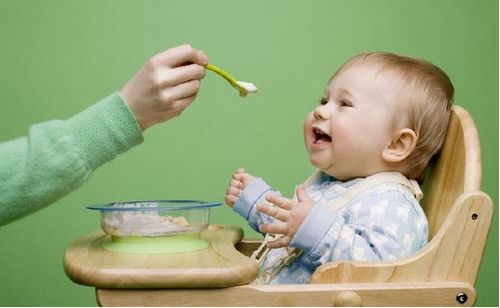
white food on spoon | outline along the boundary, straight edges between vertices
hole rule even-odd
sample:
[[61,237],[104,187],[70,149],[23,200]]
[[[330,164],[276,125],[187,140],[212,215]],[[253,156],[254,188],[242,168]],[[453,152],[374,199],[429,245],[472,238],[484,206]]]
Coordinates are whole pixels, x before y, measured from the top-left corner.
[[258,89],[253,83],[241,81],[237,81],[238,84],[242,87],[249,93],[254,93],[258,91]]

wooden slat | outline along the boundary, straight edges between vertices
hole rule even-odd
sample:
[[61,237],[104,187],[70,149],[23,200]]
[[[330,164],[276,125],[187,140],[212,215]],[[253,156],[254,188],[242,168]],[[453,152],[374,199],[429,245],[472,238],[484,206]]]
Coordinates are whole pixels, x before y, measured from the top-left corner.
[[[182,289],[160,290],[151,289],[133,290],[111,289],[96,289],[96,295],[100,306],[193,306],[197,307],[206,306],[226,307],[247,306],[282,306],[286,307],[299,306],[331,307],[336,306],[367,306],[371,307],[382,306],[472,306],[477,298],[473,287],[465,283],[435,283],[431,284],[407,283],[395,283],[391,284],[358,284],[284,285],[248,285],[230,288],[214,289]],[[457,300],[457,295],[464,293],[467,297],[465,304],[460,304]]]

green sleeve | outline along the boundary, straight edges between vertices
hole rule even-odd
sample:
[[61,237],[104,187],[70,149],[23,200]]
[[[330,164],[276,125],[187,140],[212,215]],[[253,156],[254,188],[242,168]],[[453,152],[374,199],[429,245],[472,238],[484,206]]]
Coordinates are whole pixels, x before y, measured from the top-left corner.
[[106,98],[66,121],[56,120],[34,125],[29,129],[28,136],[0,144],[0,225],[8,223],[31,213],[54,202],[82,185],[96,168],[143,141],[143,135],[134,117],[117,92]]

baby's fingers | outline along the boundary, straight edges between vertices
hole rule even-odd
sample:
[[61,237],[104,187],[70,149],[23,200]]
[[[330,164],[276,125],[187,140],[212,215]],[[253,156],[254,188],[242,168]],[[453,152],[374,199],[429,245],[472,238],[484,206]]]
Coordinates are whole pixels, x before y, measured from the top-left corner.
[[268,242],[267,247],[271,249],[277,248],[288,247],[291,241],[289,237],[288,236],[284,236],[274,241]]
[[271,223],[267,224],[263,224],[259,226],[259,231],[264,232],[262,233],[279,234],[287,234],[288,230],[288,226],[287,224],[283,222],[278,221]]
[[294,208],[295,206],[294,202],[292,200],[275,195],[269,194],[271,195],[266,196],[266,201],[267,201],[285,210],[290,210]]
[[229,186],[226,190],[226,195],[233,195],[238,198],[241,193],[241,189],[238,188],[233,186]]
[[239,188],[237,189],[242,189],[243,187],[243,183],[240,181],[236,179],[232,179],[230,182],[229,186],[232,187]]
[[287,221],[289,216],[289,212],[271,204],[267,204],[263,203],[264,204],[258,204],[257,206],[257,210],[262,213],[279,220],[282,221]]
[[226,204],[230,206],[231,208],[235,205],[238,198],[236,196],[232,195],[226,195],[225,200]]

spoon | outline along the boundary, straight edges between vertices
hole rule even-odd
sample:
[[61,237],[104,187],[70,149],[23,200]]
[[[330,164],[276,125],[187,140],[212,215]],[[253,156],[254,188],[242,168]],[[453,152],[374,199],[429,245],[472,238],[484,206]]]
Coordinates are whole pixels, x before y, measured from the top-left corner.
[[254,93],[258,91],[258,88],[252,83],[240,81],[237,81],[235,78],[225,71],[211,64],[207,64],[206,63],[205,68],[212,71],[216,73],[225,79],[235,88],[239,91],[240,97],[246,97],[248,93]]

